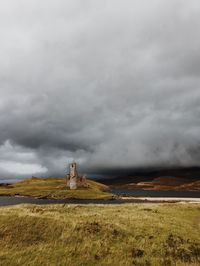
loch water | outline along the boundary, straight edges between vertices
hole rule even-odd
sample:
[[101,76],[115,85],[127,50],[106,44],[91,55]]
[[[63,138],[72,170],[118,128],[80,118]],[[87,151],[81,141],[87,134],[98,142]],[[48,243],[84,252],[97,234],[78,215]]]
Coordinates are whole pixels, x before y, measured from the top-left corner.
[[[117,189],[112,189],[112,191],[111,192],[117,196],[134,197],[138,197],[138,199],[129,199],[125,200],[119,199],[87,199],[64,199],[60,200],[52,199],[39,199],[30,197],[8,196],[0,196],[0,206],[5,206],[21,204],[40,204],[38,205],[47,204],[112,204],[135,203],[143,203],[144,201],[139,199],[139,197],[153,197],[151,198],[157,197],[166,198],[200,198],[200,192],[196,191],[157,191],[153,190],[131,189],[125,189],[115,188]],[[151,203],[151,200],[147,202]]]
[[165,191],[157,190],[150,190],[136,189],[132,189],[114,188],[116,189],[112,189],[112,193],[119,196],[134,197],[157,197],[182,198],[200,198],[200,192],[198,191],[179,191],[169,190]]

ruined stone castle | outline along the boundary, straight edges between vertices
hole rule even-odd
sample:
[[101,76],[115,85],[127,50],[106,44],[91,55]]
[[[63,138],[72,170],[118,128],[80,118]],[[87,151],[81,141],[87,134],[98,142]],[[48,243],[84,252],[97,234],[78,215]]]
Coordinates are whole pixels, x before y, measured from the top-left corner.
[[85,175],[81,176],[79,176],[77,170],[77,166],[76,162],[73,162],[69,164],[69,174],[67,176],[67,186],[71,189],[77,189],[79,187],[85,187],[89,186],[87,184],[86,177]]

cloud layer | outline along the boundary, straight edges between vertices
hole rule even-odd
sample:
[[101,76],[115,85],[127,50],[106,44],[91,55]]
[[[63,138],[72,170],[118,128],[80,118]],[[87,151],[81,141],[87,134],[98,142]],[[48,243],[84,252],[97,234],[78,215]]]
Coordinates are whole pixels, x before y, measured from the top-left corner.
[[124,168],[159,166],[200,166],[200,55],[199,51],[200,43],[199,29],[200,25],[200,4],[198,0],[186,1],[182,0],[164,1],[152,0],[150,4],[143,0],[109,1],[104,0],[68,1],[11,0],[1,5],[0,12],[0,168],[0,179],[6,180],[28,175],[63,175],[69,162],[74,159],[79,162],[80,171],[90,173],[95,175]]

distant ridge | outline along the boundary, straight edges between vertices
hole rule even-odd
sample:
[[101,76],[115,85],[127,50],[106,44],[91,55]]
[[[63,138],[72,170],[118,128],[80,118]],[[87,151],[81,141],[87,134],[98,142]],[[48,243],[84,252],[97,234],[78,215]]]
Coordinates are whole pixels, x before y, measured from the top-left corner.
[[187,168],[165,169],[151,169],[147,169],[136,171],[130,175],[124,175],[113,177],[115,178],[101,180],[101,182],[112,187],[137,188],[143,188],[147,189],[148,188],[164,190],[168,189],[195,190],[199,190],[200,172],[200,167],[190,167],[192,168]]

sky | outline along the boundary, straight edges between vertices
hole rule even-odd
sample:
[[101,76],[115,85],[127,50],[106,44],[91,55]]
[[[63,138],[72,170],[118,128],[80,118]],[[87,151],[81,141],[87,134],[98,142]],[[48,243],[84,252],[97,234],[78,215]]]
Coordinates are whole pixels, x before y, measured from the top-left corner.
[[111,172],[116,174],[121,169],[131,169],[147,167],[171,167],[200,166],[200,24],[200,0],[169,0],[165,1],[155,0],[55,0],[7,0],[0,4],[0,181],[16,180],[26,176],[62,176],[66,174],[69,161],[76,160],[80,172],[96,176]]

